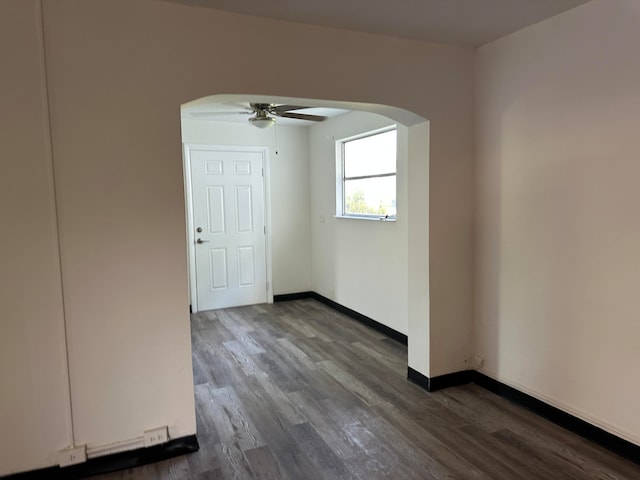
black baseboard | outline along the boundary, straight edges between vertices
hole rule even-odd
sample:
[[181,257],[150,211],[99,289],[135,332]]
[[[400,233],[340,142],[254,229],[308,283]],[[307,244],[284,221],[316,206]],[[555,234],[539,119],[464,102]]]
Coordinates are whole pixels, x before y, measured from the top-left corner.
[[535,413],[540,416],[615,453],[640,465],[640,446],[619,437],[545,402],[496,380],[476,371],[472,371],[472,382]]
[[461,371],[434,377],[428,377],[415,370],[408,366],[408,373],[407,377],[411,382],[420,386],[429,392],[432,392],[446,388],[467,384],[472,382],[472,376],[474,372],[470,370],[466,371]]
[[407,345],[408,340],[406,335],[397,331],[358,312],[333,301],[315,292],[301,292],[297,293],[287,293],[283,295],[273,295],[273,302],[286,302],[292,300],[302,300],[308,298],[312,298],[317,301],[326,305],[371,328],[404,345]]
[[342,305],[315,292],[311,292],[314,299],[328,306],[373,329],[404,345],[408,345],[408,339],[407,335],[401,333],[358,312]]
[[410,367],[408,367],[408,371],[407,376],[408,380],[417,385],[428,391],[429,391],[429,377],[426,376]]
[[470,383],[474,383],[495,394],[521,406],[554,423],[623,457],[640,465],[640,446],[619,437],[545,402],[474,370],[462,371],[430,378],[408,366],[408,380],[420,386],[429,392]]
[[308,291],[304,292],[291,293],[287,294],[274,295],[273,300],[274,298],[274,303],[288,301],[298,300],[303,299],[314,298],[314,292]]
[[408,343],[408,339],[407,335],[401,333],[356,311],[344,306],[313,291],[279,295],[274,295],[274,302],[279,302],[312,298],[328,306],[373,329],[406,346]]
[[192,435],[171,440],[165,444],[118,453],[90,459],[83,463],[62,468],[58,466],[0,477],[4,480],[75,480],[149,464],[181,455],[198,451],[199,447],[196,435]]

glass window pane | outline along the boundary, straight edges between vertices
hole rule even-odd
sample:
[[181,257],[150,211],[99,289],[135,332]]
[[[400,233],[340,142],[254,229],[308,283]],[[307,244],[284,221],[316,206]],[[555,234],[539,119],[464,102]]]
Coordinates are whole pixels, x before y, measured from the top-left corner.
[[369,178],[356,180],[347,180],[344,182],[345,192],[345,214],[363,214],[385,216],[383,215],[396,216],[396,176],[394,176]]
[[344,172],[345,178],[390,173],[396,173],[396,129],[393,130],[354,140],[348,141],[344,143]]

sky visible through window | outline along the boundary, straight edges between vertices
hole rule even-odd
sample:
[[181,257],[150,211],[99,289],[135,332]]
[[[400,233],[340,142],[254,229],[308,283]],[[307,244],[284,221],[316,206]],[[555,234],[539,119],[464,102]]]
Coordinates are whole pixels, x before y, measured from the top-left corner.
[[396,216],[396,129],[373,135],[344,142],[344,186],[345,214]]

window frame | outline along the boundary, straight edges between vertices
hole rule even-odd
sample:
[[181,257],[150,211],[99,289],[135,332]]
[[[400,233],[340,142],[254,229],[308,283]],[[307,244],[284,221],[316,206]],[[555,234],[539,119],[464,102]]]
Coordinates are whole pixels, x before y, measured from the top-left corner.
[[[396,221],[397,213],[393,215],[382,216],[378,214],[350,213],[346,213],[345,181],[375,178],[395,177],[396,181],[396,209],[397,207],[397,172],[398,150],[397,145],[398,131],[397,124],[394,124],[364,132],[351,136],[335,140],[336,156],[336,218],[346,218],[364,220],[387,221],[393,222]],[[393,173],[386,173],[353,177],[345,177],[345,144],[349,142],[385,133],[392,131],[396,131],[396,148],[395,169]]]

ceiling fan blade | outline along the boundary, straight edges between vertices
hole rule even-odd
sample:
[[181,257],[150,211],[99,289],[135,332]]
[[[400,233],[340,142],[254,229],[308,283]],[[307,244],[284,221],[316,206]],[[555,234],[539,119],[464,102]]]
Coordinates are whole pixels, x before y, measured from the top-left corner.
[[300,110],[310,108],[310,107],[303,106],[287,105],[278,105],[276,106],[270,106],[269,110],[271,114],[272,113],[280,115],[281,114],[289,111]]
[[250,115],[254,113],[253,111],[232,111],[224,112],[226,111],[204,112],[199,111],[197,112],[191,112],[190,115],[194,117],[205,117],[220,116],[243,115]]
[[324,116],[315,115],[303,114],[291,112],[285,112],[281,113],[273,112],[277,115],[281,117],[312,121],[318,122],[323,121],[328,118]]

